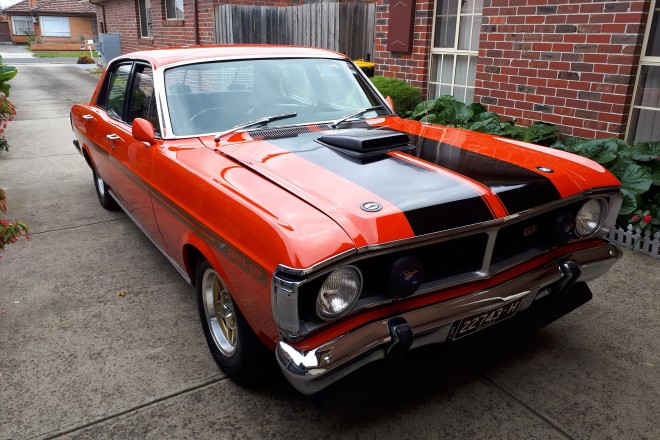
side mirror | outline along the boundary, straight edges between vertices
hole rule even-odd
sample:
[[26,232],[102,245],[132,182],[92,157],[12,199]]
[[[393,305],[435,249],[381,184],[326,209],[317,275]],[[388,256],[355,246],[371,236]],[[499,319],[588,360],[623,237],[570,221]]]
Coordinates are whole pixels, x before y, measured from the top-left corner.
[[136,140],[147,143],[149,145],[154,145],[156,142],[155,133],[153,125],[148,121],[142,118],[135,118],[132,123],[132,135]]
[[394,110],[394,104],[392,98],[389,96],[387,96],[386,99],[386,101],[392,110]]

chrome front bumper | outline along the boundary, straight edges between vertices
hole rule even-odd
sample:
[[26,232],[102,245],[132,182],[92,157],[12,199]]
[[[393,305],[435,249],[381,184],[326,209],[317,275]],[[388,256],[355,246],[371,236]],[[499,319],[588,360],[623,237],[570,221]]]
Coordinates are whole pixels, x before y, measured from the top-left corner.
[[380,359],[384,359],[398,341],[393,340],[392,326],[404,323],[413,336],[410,348],[442,343],[451,339],[456,324],[463,318],[498,306],[522,297],[519,311],[529,308],[536,300],[548,295],[552,289],[555,295],[565,293],[574,283],[592,280],[604,274],[622,255],[620,248],[611,244],[605,244],[599,247],[573,252],[522,275],[486,290],[479,291],[454,299],[441,302],[369,323],[312,349],[302,351],[283,341],[279,342],[276,348],[276,358],[287,380],[299,391],[305,394],[314,394],[363,366]]

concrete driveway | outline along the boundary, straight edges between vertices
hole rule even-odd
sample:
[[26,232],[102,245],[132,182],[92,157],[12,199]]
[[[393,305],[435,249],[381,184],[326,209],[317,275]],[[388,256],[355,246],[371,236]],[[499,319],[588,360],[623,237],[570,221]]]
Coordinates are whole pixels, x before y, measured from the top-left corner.
[[377,366],[366,370],[312,399],[299,395],[275,371],[272,383],[263,389],[245,390],[226,378],[210,358],[198,320],[194,292],[125,215],[102,210],[95,196],[90,169],[73,147],[68,115],[70,104],[89,100],[97,78],[70,65],[25,65],[12,82],[12,98],[19,112],[6,133],[12,150],[0,154],[0,185],[7,190],[11,217],[22,217],[31,225],[32,239],[9,246],[0,261],[0,439],[65,438],[123,438],[418,439],[660,439],[660,261],[628,252],[608,275],[592,283],[595,299],[563,319],[495,353],[463,365],[446,365],[429,350],[414,354],[402,369],[390,372]]

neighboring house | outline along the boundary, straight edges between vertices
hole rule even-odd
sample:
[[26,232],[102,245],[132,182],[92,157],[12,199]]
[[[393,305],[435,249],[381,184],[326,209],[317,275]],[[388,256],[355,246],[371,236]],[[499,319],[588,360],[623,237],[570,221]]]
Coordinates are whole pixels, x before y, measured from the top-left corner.
[[74,0],[24,0],[5,9],[4,13],[9,16],[11,39],[14,43],[25,43],[29,41],[42,43],[43,46],[57,50],[78,48],[82,40],[92,40],[96,35],[96,20],[95,7],[86,1]]
[[[396,0],[348,0],[340,3],[375,4],[373,51],[364,55],[376,63],[376,74],[399,77],[420,88],[430,98],[450,93],[461,100],[482,102],[491,110],[524,123],[543,121],[558,125],[565,134],[590,138],[616,136],[632,141],[658,139],[660,134],[660,32],[656,33],[660,12],[660,0]],[[328,4],[326,0],[190,0],[90,0],[97,5],[97,17],[103,32],[120,33],[122,52],[179,44],[202,44],[223,42],[246,43],[246,27],[258,32],[260,11],[277,6],[293,8],[305,4]],[[340,23],[333,29],[346,38],[358,38],[365,22],[348,25]],[[278,32],[261,33],[261,43],[279,41],[271,36],[292,31],[283,26]],[[325,26],[334,19],[328,15],[306,27],[313,30]],[[300,15],[301,21],[314,19]]]

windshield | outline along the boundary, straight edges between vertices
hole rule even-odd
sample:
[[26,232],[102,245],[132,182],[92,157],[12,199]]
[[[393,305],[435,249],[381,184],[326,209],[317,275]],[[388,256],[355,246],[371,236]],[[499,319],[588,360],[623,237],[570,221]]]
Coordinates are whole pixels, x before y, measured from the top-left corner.
[[[286,125],[317,122],[335,121],[360,110],[381,105],[381,101],[371,90],[354,66],[345,61],[326,59],[261,59],[190,64],[165,70],[165,91],[173,134],[177,136],[197,135],[218,133],[244,123],[268,116],[295,113],[295,117],[283,121]],[[355,117],[370,117],[390,114],[388,109],[384,106]]]

